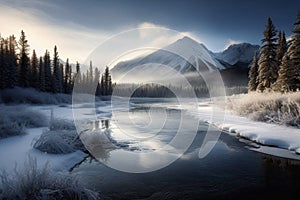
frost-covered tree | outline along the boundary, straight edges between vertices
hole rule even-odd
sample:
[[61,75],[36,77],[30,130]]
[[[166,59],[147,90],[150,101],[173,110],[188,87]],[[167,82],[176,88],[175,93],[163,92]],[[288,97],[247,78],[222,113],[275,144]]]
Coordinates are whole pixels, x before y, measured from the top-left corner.
[[258,85],[257,81],[258,73],[258,66],[259,68],[258,64],[257,53],[255,52],[253,57],[253,61],[251,67],[250,66],[249,76],[248,91],[256,91]]
[[278,36],[277,43],[276,58],[279,64],[279,66],[282,61],[282,59],[285,53],[287,52],[288,46],[285,35],[285,32],[281,31],[279,31]]
[[259,67],[258,72],[258,85],[257,89],[262,92],[269,88],[271,88],[272,84],[277,80],[278,74],[278,63],[276,59],[276,45],[275,43],[277,39],[276,36],[276,30],[271,19],[269,17],[268,20],[265,31],[263,32],[264,36],[265,37],[261,40],[263,45],[261,48],[261,54],[259,59],[258,62]]
[[276,88],[273,88],[277,91],[286,92],[291,91],[295,91],[297,87],[296,86],[296,78],[295,74],[297,74],[297,69],[290,59],[289,55],[288,54],[284,54],[286,55],[283,58],[282,63],[280,66],[279,75],[274,87]]
[[30,74],[30,86],[35,88],[39,88],[39,71],[38,73],[39,66],[38,59],[35,51],[34,49],[32,55],[31,59]]
[[29,45],[24,32],[22,29],[21,34],[21,36],[19,42],[19,46],[20,50],[19,55],[19,85],[22,87],[28,87],[29,85],[29,64],[30,66],[29,60],[30,62],[29,55]]
[[296,68],[295,81],[295,88],[296,86],[299,90],[300,88],[300,11],[299,9],[297,17],[297,21],[294,24],[293,34],[291,38],[292,38],[291,44],[289,48],[288,49],[288,54],[291,61],[291,64]]

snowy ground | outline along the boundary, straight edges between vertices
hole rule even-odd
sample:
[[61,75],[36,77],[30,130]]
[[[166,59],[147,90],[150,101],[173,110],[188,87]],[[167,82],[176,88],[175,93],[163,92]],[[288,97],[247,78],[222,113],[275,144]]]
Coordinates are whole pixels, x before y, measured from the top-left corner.
[[[261,145],[252,145],[254,150],[278,156],[296,159],[300,159],[300,156],[295,153],[300,153],[300,129],[271,124],[260,122],[255,122],[243,117],[240,117],[228,111],[226,111],[224,119],[223,111],[219,109],[214,109],[214,117],[212,117],[213,108],[211,102],[200,100],[198,106],[198,110],[191,109],[187,106],[177,107],[173,105],[169,105],[173,108],[180,109],[188,109],[189,113],[197,118],[201,121],[207,122],[216,126],[222,130],[229,133],[254,142]],[[22,166],[29,156],[36,158],[39,165],[42,166],[47,162],[49,163],[51,169],[58,171],[64,171],[69,169],[84,158],[86,154],[80,151],[62,155],[46,154],[33,148],[33,142],[35,138],[38,138],[47,127],[40,128],[36,128],[26,129],[27,134],[3,139],[0,140],[0,159],[1,157],[0,171],[5,170],[8,172],[14,170],[14,166]],[[53,114],[55,118],[73,120],[72,107],[71,105],[58,106],[50,105],[48,106],[32,106],[31,109],[41,111],[50,119],[51,110],[53,110]],[[106,102],[99,103],[96,111],[97,117],[111,117],[111,106]],[[94,116],[90,109],[91,105],[85,104],[74,106],[75,109],[79,109],[82,114],[83,119],[87,120]],[[160,103],[156,102],[156,107],[159,103],[161,107],[169,107],[167,102]]]

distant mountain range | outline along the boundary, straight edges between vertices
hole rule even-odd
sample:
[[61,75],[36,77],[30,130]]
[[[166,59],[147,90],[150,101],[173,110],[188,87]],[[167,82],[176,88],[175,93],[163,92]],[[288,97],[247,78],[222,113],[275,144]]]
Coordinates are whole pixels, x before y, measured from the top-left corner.
[[[205,45],[198,42],[188,37],[184,37],[163,48],[143,57],[139,57],[131,60],[120,62],[111,69],[113,79],[118,80],[126,73],[127,79],[135,80],[135,82],[143,82],[146,77],[149,81],[149,76],[155,78],[155,75],[159,73],[171,73],[164,71],[162,65],[166,65],[183,74],[190,74],[196,71],[207,72],[214,70],[219,70],[226,85],[230,86],[245,85],[248,80],[248,75],[249,65],[251,64],[254,52],[259,50],[259,46],[247,43],[235,44],[230,46],[222,52],[214,53],[206,48]],[[168,75],[172,77],[172,74]]]

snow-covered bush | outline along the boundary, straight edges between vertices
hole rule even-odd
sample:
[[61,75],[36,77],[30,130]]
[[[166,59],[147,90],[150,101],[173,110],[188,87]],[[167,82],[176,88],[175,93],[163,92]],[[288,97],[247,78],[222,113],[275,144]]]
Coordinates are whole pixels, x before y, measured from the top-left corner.
[[5,103],[14,104],[19,103],[40,104],[55,104],[66,103],[70,103],[72,102],[71,95],[63,94],[54,94],[43,92],[38,91],[32,88],[21,88],[15,87],[17,88],[1,90],[0,95],[0,101],[1,103]]
[[76,130],[57,130],[53,131],[46,131],[42,133],[40,137],[36,140],[33,147],[43,152],[45,152],[55,154],[64,154],[74,152],[78,150],[85,150],[84,146],[79,138],[77,133]]
[[286,93],[286,94],[270,92],[268,93],[262,93],[253,92],[244,95],[234,96],[230,97],[228,102],[228,107],[236,112],[240,115],[248,117],[252,119],[252,120],[268,122],[292,126],[296,126],[300,127],[300,92]]
[[45,116],[41,113],[36,111],[31,110],[25,106],[24,105],[18,106],[7,106],[1,105],[0,108],[0,138],[16,135],[24,133],[24,128],[27,127],[31,128],[32,127],[39,127],[46,126],[47,124],[47,120]]
[[74,121],[71,121],[63,119],[55,119],[51,117],[50,125],[49,128],[51,131],[64,130],[76,130],[76,129]]
[[5,199],[9,200],[18,199],[44,200],[51,199],[99,199],[99,194],[96,192],[86,188],[83,183],[81,183],[77,177],[71,174],[65,173],[54,173],[48,169],[47,165],[42,168],[39,168],[35,159],[29,158],[22,169],[15,170],[13,174],[6,174],[4,171],[0,176],[0,199]]
[[49,130],[43,132],[39,138],[34,142],[34,148],[35,148],[41,151],[54,154],[64,154],[74,152],[77,150],[81,150],[84,151],[85,149],[76,131],[76,127],[75,126],[74,121],[72,121],[61,119],[57,119],[53,117],[53,113],[51,113],[51,117],[50,121]]

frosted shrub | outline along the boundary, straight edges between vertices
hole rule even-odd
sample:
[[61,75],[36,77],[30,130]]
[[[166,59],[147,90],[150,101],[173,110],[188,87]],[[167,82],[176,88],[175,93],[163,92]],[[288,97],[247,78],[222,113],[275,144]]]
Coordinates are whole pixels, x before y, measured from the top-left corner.
[[0,106],[0,138],[16,135],[25,133],[24,128],[27,127],[27,128],[38,127],[46,126],[47,124],[47,120],[45,116],[39,112],[28,109],[26,106],[2,106],[4,105]]
[[41,151],[54,154],[64,154],[74,152],[77,150],[85,150],[83,145],[81,141],[78,137],[77,132],[74,130],[61,130],[57,131],[47,131],[43,132],[41,136],[36,140],[33,147]]
[[96,192],[89,189],[85,188],[83,184],[73,175],[66,173],[54,173],[48,169],[47,165],[42,168],[39,168],[35,159],[29,158],[22,169],[23,170],[19,170],[15,169],[14,173],[9,175],[4,172],[0,175],[0,199],[5,199],[9,200],[18,199],[44,200],[51,199],[91,199],[91,200],[99,198],[99,194]]
[[34,143],[34,148],[35,148],[41,151],[54,154],[64,154],[74,152],[77,150],[81,150],[83,151],[85,150],[84,146],[78,136],[74,122],[75,121],[70,121],[62,119],[57,119],[53,118],[53,112],[51,112],[51,118],[50,122],[49,129],[48,131],[44,131],[41,135]]
[[285,94],[269,92],[271,93],[259,93],[253,92],[248,94],[243,95],[239,95],[238,98],[230,97],[229,100],[228,107],[235,111],[240,115],[248,117],[252,119],[252,120],[268,122],[286,125],[292,126],[296,126],[300,127],[300,92],[288,93]]

